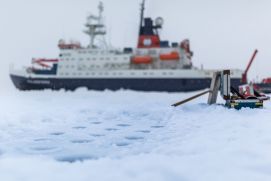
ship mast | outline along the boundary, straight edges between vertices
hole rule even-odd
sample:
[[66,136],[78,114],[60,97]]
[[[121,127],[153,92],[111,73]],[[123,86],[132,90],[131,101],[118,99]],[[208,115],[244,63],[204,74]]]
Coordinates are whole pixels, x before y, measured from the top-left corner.
[[[87,18],[87,22],[85,26],[87,27],[87,30],[84,31],[86,34],[90,36],[90,42],[89,46],[90,48],[94,48],[98,47],[94,44],[95,42],[96,35],[97,36],[104,36],[106,33],[105,29],[105,25],[103,23],[103,16],[102,14],[104,10],[104,7],[102,2],[99,2],[98,8],[99,12],[98,16],[93,15],[89,15]],[[106,45],[105,41],[103,41],[104,45]]]
[[143,0],[141,6],[141,11],[140,9],[141,14],[140,12],[140,17],[139,32],[139,36],[141,34],[143,23],[144,16],[145,4],[145,0]]

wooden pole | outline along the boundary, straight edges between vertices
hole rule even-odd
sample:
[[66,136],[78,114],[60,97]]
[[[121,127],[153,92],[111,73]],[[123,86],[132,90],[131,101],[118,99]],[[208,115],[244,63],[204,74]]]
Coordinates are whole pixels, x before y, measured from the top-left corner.
[[181,101],[174,104],[172,106],[176,107],[190,101],[194,99],[204,95],[212,91],[208,90],[206,91],[205,91],[196,95]]

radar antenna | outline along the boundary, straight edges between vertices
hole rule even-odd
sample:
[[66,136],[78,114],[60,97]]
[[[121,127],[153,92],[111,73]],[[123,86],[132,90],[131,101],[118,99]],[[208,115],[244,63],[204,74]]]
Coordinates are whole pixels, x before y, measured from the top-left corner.
[[106,34],[105,26],[103,23],[103,15],[104,7],[102,2],[99,2],[98,8],[99,12],[99,15],[97,16],[93,15],[89,15],[87,18],[87,22],[85,25],[87,28],[88,29],[84,31],[86,34],[90,36],[90,42],[89,47],[92,48],[96,48],[95,41],[96,36],[101,36],[103,37],[103,41],[102,41],[105,46],[106,46],[106,43],[104,39],[104,35]]

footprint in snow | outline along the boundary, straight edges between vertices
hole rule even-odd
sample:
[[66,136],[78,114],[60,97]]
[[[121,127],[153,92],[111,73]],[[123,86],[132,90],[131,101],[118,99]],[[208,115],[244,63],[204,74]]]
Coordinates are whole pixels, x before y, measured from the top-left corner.
[[150,133],[152,131],[146,130],[139,130],[135,132],[146,133]]
[[117,126],[122,127],[128,127],[132,125],[127,124],[117,124]]
[[102,137],[106,135],[102,134],[90,134],[91,136],[96,137]]
[[49,141],[51,139],[45,138],[38,138],[33,140],[36,142]]
[[126,142],[120,142],[115,144],[117,145],[115,146],[121,147],[128,146],[130,144]]
[[84,139],[80,139],[76,140],[72,140],[71,142],[73,143],[80,144],[84,143],[88,143],[92,142],[92,140]]
[[151,126],[151,128],[163,128],[164,126],[157,125],[155,126]]
[[77,126],[73,127],[73,129],[86,129],[86,127],[84,126]]
[[48,151],[52,150],[57,149],[57,147],[53,147],[43,146],[39,146],[35,147],[31,147],[32,150],[39,151]]
[[95,121],[93,122],[90,123],[92,124],[101,124],[103,122]]
[[97,159],[97,158],[92,156],[86,155],[72,155],[70,156],[66,156],[58,158],[57,160],[63,162],[68,162],[72,163],[80,161],[81,162],[85,160],[90,160]]
[[64,132],[52,132],[54,133],[50,133],[50,135],[59,136],[64,134]]
[[125,139],[130,140],[140,140],[144,139],[144,137],[136,136],[129,136],[125,137]]
[[107,128],[104,130],[111,131],[117,131],[119,129],[113,128]]

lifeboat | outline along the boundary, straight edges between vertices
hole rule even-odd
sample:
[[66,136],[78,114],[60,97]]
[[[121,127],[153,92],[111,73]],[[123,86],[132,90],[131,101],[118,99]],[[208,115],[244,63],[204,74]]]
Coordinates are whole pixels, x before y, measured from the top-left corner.
[[172,52],[171,52],[167,54],[160,54],[160,60],[165,61],[175,60],[179,60],[180,58],[180,56],[178,52],[174,51]]
[[135,64],[148,64],[152,63],[152,59],[153,60],[151,56],[136,56],[132,58],[132,63]]

